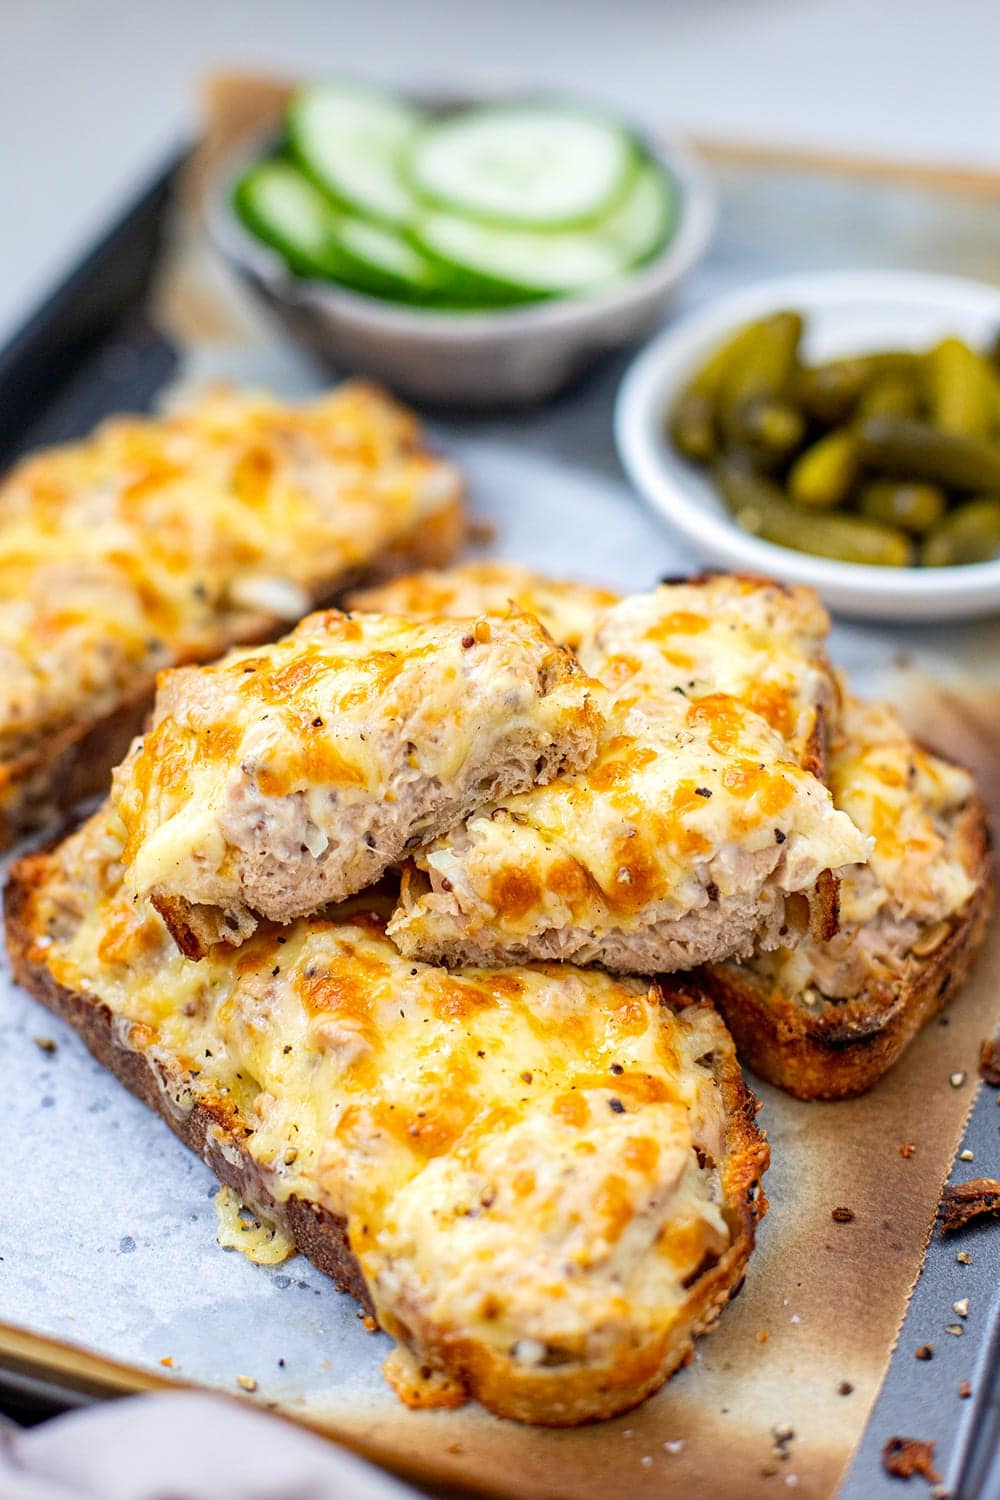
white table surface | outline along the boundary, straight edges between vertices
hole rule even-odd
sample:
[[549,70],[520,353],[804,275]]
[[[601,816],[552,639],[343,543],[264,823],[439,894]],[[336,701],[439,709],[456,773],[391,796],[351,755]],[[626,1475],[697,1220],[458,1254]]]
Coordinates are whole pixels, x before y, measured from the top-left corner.
[[536,85],[590,92],[648,121],[739,139],[979,166],[1000,166],[1000,5],[991,0],[676,0],[0,0],[0,49],[4,62],[0,109],[0,341],[6,336],[159,156],[193,127],[196,79],[214,66],[239,64],[291,73],[349,71],[382,79],[468,88]]

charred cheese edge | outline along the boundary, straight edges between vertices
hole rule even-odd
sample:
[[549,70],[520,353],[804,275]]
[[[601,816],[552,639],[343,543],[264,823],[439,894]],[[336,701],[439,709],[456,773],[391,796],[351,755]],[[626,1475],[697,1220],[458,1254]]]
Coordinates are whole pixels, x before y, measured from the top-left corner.
[[425,450],[416,418],[373,386],[352,382],[304,406],[290,406],[264,395],[214,388],[184,409],[158,418],[121,417],[105,423],[86,440],[38,452],[19,463],[0,485],[0,803],[5,791],[5,766],[58,727],[111,714],[129,689],[172,661],[211,656],[262,623],[295,620],[338,585],[462,504],[462,485],[456,468]]
[[161,677],[152,726],[115,774],[113,800],[127,831],[124,855],[129,888],[136,899],[172,897],[221,909],[241,922],[249,910],[285,922],[366,887],[404,852],[496,792],[515,791],[591,758],[601,726],[601,690],[528,614],[466,622],[326,611],[307,617],[291,635],[267,646],[236,651],[211,666],[182,668]]
[[897,977],[924,935],[960,915],[976,893],[976,875],[967,868],[960,837],[960,816],[977,795],[972,776],[962,768],[945,761],[916,744],[888,703],[864,703],[846,694],[839,731],[830,748],[830,783],[834,801],[874,843],[868,864],[840,872],[841,931],[827,944],[805,939],[794,951],[783,948],[754,960],[750,968],[776,982],[787,995],[800,995],[806,1005],[825,997],[844,999],[858,995],[870,982]]
[[382,1326],[451,1392],[478,1394],[498,1412],[543,1422],[579,1421],[627,1408],[658,1385],[684,1355],[695,1323],[708,1322],[732,1286],[723,1278],[708,1302],[698,1288],[698,1271],[747,1252],[747,1190],[766,1162],[766,1149],[746,1116],[748,1160],[735,1170],[741,1202],[727,1201],[728,1107],[714,1062],[735,1070],[730,1041],[714,1010],[698,1003],[675,1015],[656,988],[567,967],[449,972],[400,958],[374,912],[335,909],[286,929],[262,929],[238,954],[218,949],[196,965],[177,952],[155,913],[139,914],[121,883],[119,829],[107,807],[45,858],[45,878],[34,883],[29,927],[38,935],[27,957],[65,987],[108,1009],[120,1040],[156,1059],[170,1085],[169,1113],[222,1101],[238,1148],[254,1161],[273,1199],[313,1201],[343,1219]]
[[403,575],[386,584],[355,591],[347,599],[348,608],[381,612],[455,618],[474,617],[481,614],[506,615],[511,605],[537,616],[555,640],[575,650],[592,627],[596,615],[618,601],[619,595],[599,586],[546,577],[516,563],[503,561],[469,562],[442,569],[426,569]]

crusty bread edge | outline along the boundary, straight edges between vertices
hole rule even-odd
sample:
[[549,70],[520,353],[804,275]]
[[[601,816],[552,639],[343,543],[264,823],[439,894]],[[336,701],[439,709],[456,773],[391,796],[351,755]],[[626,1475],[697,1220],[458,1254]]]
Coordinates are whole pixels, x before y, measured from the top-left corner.
[[811,1007],[779,990],[749,970],[732,965],[705,966],[693,979],[712,996],[726,1021],[743,1062],[760,1077],[802,1100],[839,1100],[865,1093],[894,1064],[922,1027],[949,1004],[964,983],[985,936],[994,901],[990,836],[985,807],[977,796],[962,813],[957,832],[967,868],[976,886],[973,896],[940,946],[917,963],[913,971],[896,983],[870,988],[852,1000],[840,1002],[822,998]]
[[[155,674],[148,672],[123,693],[119,703],[109,713],[59,726],[12,760],[0,761],[0,851],[12,845],[22,834],[54,821],[86,797],[106,790],[112,768],[124,757],[131,739],[141,731],[155,694]],[[362,579],[374,583],[384,581],[413,566],[447,565],[462,547],[466,532],[464,493],[459,493],[384,550],[371,566],[350,571],[316,592],[311,608],[332,604]],[[262,614],[245,622],[240,630],[218,639],[209,651],[175,659],[173,666],[213,659],[232,647],[267,641],[289,627],[288,623]]]
[[[695,1280],[682,1313],[668,1335],[638,1347],[632,1368],[603,1383],[602,1371],[583,1365],[571,1383],[562,1372],[526,1367],[512,1379],[512,1362],[471,1341],[450,1341],[440,1350],[450,1371],[459,1370],[473,1396],[498,1416],[544,1425],[571,1426],[615,1416],[639,1404],[692,1358],[695,1338],[715,1325],[722,1308],[738,1289],[755,1242],[755,1226],[768,1207],[760,1181],[769,1163],[769,1146],[754,1121],[760,1104],[746,1085],[729,1040],[712,1055],[713,1079],[720,1090],[725,1118],[725,1156],[719,1167],[724,1210],[732,1240],[722,1257]],[[274,1198],[263,1170],[246,1151],[237,1122],[220,1100],[196,1104],[185,1098],[184,1074],[139,1049],[143,1028],[122,1024],[99,998],[65,988],[51,974],[32,928],[32,900],[47,878],[47,857],[43,851],[23,857],[13,868],[3,897],[6,935],[14,976],[22,987],[76,1030],[93,1056],[168,1124],[177,1136],[247,1203],[287,1234],[297,1249],[372,1315],[375,1309],[360,1267],[349,1247],[345,1220],[310,1200]],[[681,997],[685,1005],[704,1000],[692,991]]]

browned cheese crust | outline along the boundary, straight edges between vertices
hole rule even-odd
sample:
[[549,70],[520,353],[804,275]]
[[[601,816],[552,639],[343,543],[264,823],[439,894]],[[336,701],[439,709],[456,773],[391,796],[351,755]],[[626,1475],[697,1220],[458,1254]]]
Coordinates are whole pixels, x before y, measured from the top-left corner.
[[[638,1347],[631,1365],[617,1361],[613,1378],[605,1381],[599,1369],[584,1368],[568,1383],[565,1369],[525,1368],[512,1374],[511,1364],[474,1340],[459,1348],[453,1339],[447,1348],[447,1368],[461,1376],[467,1390],[498,1416],[547,1425],[572,1426],[617,1415],[640,1403],[692,1357],[695,1337],[713,1328],[724,1305],[738,1289],[754,1244],[756,1226],[768,1207],[760,1181],[769,1163],[769,1146],[754,1121],[760,1104],[745,1084],[729,1039],[724,1049],[713,1049],[710,1070],[724,1102],[724,1155],[719,1163],[722,1214],[730,1230],[730,1242],[719,1258],[711,1258],[691,1276],[681,1316],[666,1336]],[[144,1050],[154,1036],[135,1024],[123,1027],[99,997],[69,990],[54,980],[39,944],[37,904],[52,873],[45,851],[24,858],[14,867],[5,895],[6,936],[16,981],[77,1031],[92,1054],[167,1123],[174,1133],[253,1209],[274,1222],[304,1255],[371,1314],[375,1308],[360,1267],[348,1244],[345,1221],[316,1203],[298,1198],[275,1200],[248,1151],[230,1105],[223,1099],[185,1101],[185,1075]],[[684,1006],[704,997],[670,992]],[[429,1344],[433,1350],[433,1330],[421,1329]]]
[[990,837],[984,804],[977,798],[962,812],[957,839],[976,889],[966,908],[943,929],[928,937],[934,950],[912,954],[892,983],[870,985],[858,996],[845,1000],[821,999],[807,1006],[798,995],[788,995],[748,969],[730,965],[712,965],[697,975],[697,981],[711,993],[724,1017],[743,1061],[760,1077],[802,1100],[838,1100],[865,1093],[893,1065],[923,1026],[949,1004],[963,986],[985,936],[994,901]]

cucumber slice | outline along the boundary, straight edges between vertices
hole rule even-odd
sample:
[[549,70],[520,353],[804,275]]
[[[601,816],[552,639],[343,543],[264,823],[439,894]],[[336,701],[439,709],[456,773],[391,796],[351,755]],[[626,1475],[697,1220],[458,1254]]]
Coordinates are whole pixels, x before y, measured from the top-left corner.
[[241,219],[253,233],[279,251],[292,271],[301,276],[331,279],[375,295],[409,301],[422,300],[445,286],[448,277],[442,268],[393,231],[337,210],[326,197],[295,165],[280,159],[270,159],[252,166],[236,186],[233,202]]
[[295,275],[339,278],[346,269],[335,240],[337,215],[320,191],[291,164],[277,159],[268,159],[252,165],[238,182],[233,192],[233,205],[240,219],[253,234],[278,251]]
[[677,209],[677,195],[674,183],[655,162],[646,160],[640,168],[625,199],[595,228],[621,251],[629,268],[637,266],[653,258],[665,245],[676,223]]
[[337,232],[339,250],[350,265],[340,279],[357,288],[377,296],[406,301],[421,301],[445,292],[450,275],[443,268],[397,234],[381,226],[353,216],[341,216]]
[[598,117],[568,108],[516,104],[464,111],[429,125],[413,139],[406,162],[407,178],[416,193],[439,208],[509,227],[556,228],[575,227],[598,219],[623,198],[638,164],[638,147],[626,131]]
[[451,214],[427,213],[412,231],[419,248],[449,267],[470,298],[478,291],[484,301],[520,300],[578,293],[617,277],[626,266],[624,255],[618,247],[594,231],[537,232],[493,227]]
[[401,178],[399,166],[403,150],[423,121],[418,111],[403,102],[371,88],[348,82],[307,87],[296,94],[288,109],[286,121],[290,147],[305,171],[343,206],[390,225],[401,226],[413,218],[414,199]]

